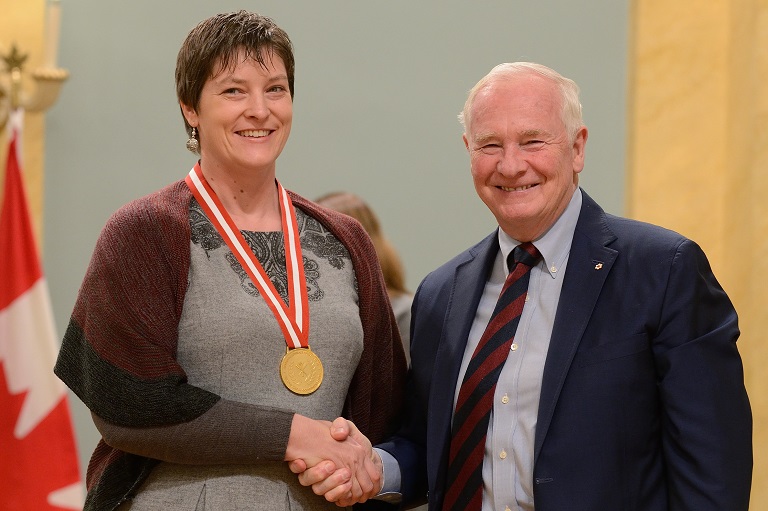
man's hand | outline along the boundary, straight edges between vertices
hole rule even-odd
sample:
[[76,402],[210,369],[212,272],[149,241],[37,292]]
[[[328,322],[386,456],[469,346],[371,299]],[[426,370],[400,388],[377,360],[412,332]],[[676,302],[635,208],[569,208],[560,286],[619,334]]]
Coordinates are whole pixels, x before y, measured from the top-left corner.
[[[364,448],[368,453],[368,457],[363,465],[366,473],[361,479],[367,480],[361,484],[355,485],[355,476],[348,467],[339,466],[331,459],[321,461],[313,465],[304,459],[296,459],[289,463],[290,469],[295,473],[299,474],[299,482],[305,486],[311,486],[315,494],[324,496],[329,502],[334,502],[341,507],[350,506],[355,503],[364,502],[380,492],[382,484],[382,474],[383,470],[381,460],[377,453],[373,450],[370,442],[356,427],[352,422],[340,417],[330,424],[329,431],[331,437],[338,442],[353,442]],[[369,479],[371,486],[365,484]]]

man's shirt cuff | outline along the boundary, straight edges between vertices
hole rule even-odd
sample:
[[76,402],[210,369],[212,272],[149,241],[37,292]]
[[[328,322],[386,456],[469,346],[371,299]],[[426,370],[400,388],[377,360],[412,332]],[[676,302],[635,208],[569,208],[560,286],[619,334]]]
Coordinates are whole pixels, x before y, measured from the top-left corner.
[[382,490],[373,499],[395,504],[400,503],[402,499],[402,494],[400,493],[401,485],[401,475],[399,465],[395,457],[386,451],[378,448],[374,448],[379,455],[382,461],[383,477]]

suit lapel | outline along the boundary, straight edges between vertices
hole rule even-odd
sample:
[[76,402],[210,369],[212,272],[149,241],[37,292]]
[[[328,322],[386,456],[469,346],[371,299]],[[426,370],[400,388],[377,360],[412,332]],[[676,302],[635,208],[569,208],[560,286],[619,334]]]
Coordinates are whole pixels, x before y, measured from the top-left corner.
[[535,460],[537,459],[552,419],[559,395],[572,361],[595,306],[605,281],[617,256],[618,252],[606,246],[616,238],[605,223],[605,212],[583,191],[583,204],[574,235],[558,306],[543,376],[535,439]]
[[429,401],[428,442],[437,452],[428,448],[428,473],[431,487],[435,487],[435,480],[440,481],[444,480],[444,474],[438,472],[444,471],[447,461],[454,398],[458,376],[468,337],[486,281],[488,273],[498,252],[498,233],[495,231],[480,243],[468,251],[466,260],[456,266],[451,292],[447,301],[441,337],[435,359]]

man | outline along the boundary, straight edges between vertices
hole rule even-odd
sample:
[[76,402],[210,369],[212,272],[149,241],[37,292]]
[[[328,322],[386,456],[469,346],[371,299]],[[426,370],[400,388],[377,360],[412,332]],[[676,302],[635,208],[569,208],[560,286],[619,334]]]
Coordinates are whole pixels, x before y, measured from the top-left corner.
[[[426,493],[430,509],[572,511],[747,511],[752,470],[751,417],[736,340],[739,335],[736,312],[716,280],[701,249],[690,240],[663,228],[608,215],[578,185],[588,133],[582,122],[577,85],[544,66],[528,63],[499,64],[471,90],[461,117],[475,189],[497,220],[500,229],[424,278],[414,299],[407,415],[399,435],[378,447],[383,452],[385,489],[399,490],[407,502]],[[498,327],[494,305],[506,297],[507,257],[519,244],[531,258],[532,269],[510,270],[525,277],[528,292],[513,300],[522,306],[514,331],[498,349],[505,350],[498,377],[482,374],[473,360]],[[483,431],[463,433],[472,380],[485,388],[491,419],[470,425]],[[335,500],[334,486],[342,480],[329,464],[321,464],[299,476],[303,483]],[[471,450],[479,452],[480,463],[473,466]]]

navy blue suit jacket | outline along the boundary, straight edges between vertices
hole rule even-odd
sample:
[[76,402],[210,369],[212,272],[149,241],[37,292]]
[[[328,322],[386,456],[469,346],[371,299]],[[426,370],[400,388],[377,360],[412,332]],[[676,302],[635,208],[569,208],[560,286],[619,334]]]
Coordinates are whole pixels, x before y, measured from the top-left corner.
[[[544,371],[535,437],[534,496],[536,511],[747,511],[752,465],[752,420],[736,340],[739,334],[735,309],[713,275],[705,255],[694,242],[661,227],[608,215],[584,192],[582,208],[575,231]],[[430,509],[440,509],[444,495],[454,393],[466,342],[486,280],[498,250],[497,232],[428,275],[420,285],[412,309],[411,368],[407,389],[407,416],[400,434],[379,446],[393,455],[400,463],[405,501],[423,496],[428,488]]]

